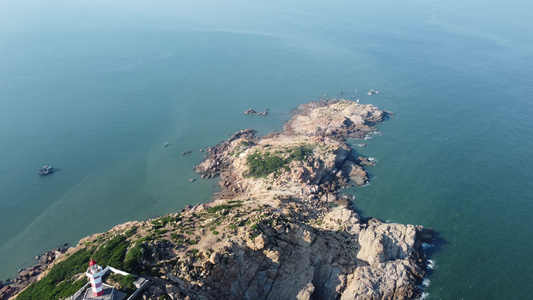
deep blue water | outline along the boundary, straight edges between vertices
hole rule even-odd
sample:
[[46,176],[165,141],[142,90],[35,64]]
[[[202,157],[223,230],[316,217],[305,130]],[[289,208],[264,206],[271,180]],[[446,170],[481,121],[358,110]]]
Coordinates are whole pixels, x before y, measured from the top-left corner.
[[[191,168],[204,157],[197,149],[215,144],[241,128],[255,128],[263,134],[280,128],[294,107],[324,94],[360,100],[394,112],[396,116],[380,125],[381,134],[367,141],[368,146],[355,151],[376,158],[380,164],[369,169],[373,177],[370,186],[350,190],[356,194],[356,205],[363,215],[401,223],[419,224],[434,228],[440,236],[431,256],[436,265],[430,275],[426,299],[526,299],[533,291],[530,276],[533,266],[530,218],[533,213],[533,123],[532,118],[533,22],[527,17],[533,5],[525,2],[502,2],[377,1],[366,3],[282,1],[268,2],[230,1],[223,4],[201,1],[120,1],[40,2],[34,1],[0,2],[0,244],[0,279],[14,276],[17,270],[32,263],[33,256],[66,242],[73,244],[86,235],[104,231],[127,220],[139,220],[176,211],[188,204],[210,201],[212,192],[216,191],[216,180],[198,180],[191,184],[188,178],[198,178]],[[270,108],[272,114],[264,118],[243,116],[243,110]],[[59,170],[51,176],[40,178],[35,173],[43,164],[51,164]],[[369,97],[366,93],[372,87],[382,93]],[[194,150],[190,156],[180,156],[181,151]]]

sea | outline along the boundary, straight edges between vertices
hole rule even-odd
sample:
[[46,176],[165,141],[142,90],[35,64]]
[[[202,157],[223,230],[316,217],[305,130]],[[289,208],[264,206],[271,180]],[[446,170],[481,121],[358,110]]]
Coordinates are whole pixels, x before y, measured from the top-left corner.
[[[533,2],[513,0],[306,1],[112,0],[46,0],[0,1],[0,280],[15,277],[18,270],[35,263],[35,256],[66,243],[73,246],[84,236],[106,231],[120,223],[151,218],[178,211],[187,205],[210,202],[218,188],[217,179],[203,180],[192,170],[205,156],[201,149],[225,140],[239,129],[254,128],[261,135],[280,130],[297,105],[325,97],[359,100],[393,112],[394,117],[378,125],[379,132],[365,141],[351,140],[356,155],[372,156],[379,164],[368,168],[371,178],[369,186],[344,190],[355,195],[355,205],[362,216],[433,228],[438,235],[432,245],[425,245],[432,265],[424,284],[424,299],[529,299],[533,293],[533,82]],[[248,109],[269,109],[269,116],[247,116],[242,113]],[[53,165],[55,173],[40,178],[36,172],[44,165]],[[367,96],[370,89],[381,93]]]

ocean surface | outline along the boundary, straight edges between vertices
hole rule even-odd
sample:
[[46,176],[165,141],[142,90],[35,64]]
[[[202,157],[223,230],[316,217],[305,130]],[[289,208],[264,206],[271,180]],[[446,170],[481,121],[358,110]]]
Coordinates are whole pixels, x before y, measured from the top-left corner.
[[[379,125],[380,133],[365,142],[369,146],[355,149],[357,153],[375,158],[379,164],[369,168],[371,184],[363,188],[349,189],[361,214],[392,222],[416,224],[434,228],[439,233],[434,246],[428,248],[433,267],[426,282],[424,299],[528,299],[533,293],[533,239],[533,59],[533,2],[520,1],[267,1],[117,1],[22,1],[0,1],[0,280],[15,276],[19,269],[35,263],[34,256],[67,242],[74,246],[79,239],[130,220],[141,220],[173,212],[189,204],[209,202],[217,188],[217,180],[201,180],[191,169],[204,158],[199,149],[216,144],[242,128],[254,128],[262,134],[281,129],[294,107],[324,95],[362,101],[395,112],[395,117]],[[266,117],[246,117],[242,112],[250,107],[259,110],[269,107],[271,114]],[[57,170],[52,176],[38,177],[36,171],[47,163]],[[370,88],[382,92],[378,95],[365,95]],[[191,149],[187,157],[180,153]]]

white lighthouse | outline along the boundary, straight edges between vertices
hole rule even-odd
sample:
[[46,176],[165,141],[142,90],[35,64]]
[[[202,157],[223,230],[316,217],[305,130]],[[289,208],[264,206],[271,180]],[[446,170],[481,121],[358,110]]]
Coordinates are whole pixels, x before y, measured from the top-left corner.
[[91,259],[86,274],[90,281],[93,294],[94,297],[98,297],[103,295],[102,273],[102,269],[95,261]]
[[135,298],[148,283],[146,279],[137,276],[133,283],[136,289],[130,297],[124,292],[117,290],[111,285],[104,283],[104,279],[109,271],[115,274],[119,274],[122,276],[127,276],[132,274],[113,268],[110,265],[103,269],[91,258],[86,273],[85,273],[90,282],[91,287],[89,288],[87,283],[68,299],[75,300],[112,300],[116,299],[119,300],[129,298],[127,299]]

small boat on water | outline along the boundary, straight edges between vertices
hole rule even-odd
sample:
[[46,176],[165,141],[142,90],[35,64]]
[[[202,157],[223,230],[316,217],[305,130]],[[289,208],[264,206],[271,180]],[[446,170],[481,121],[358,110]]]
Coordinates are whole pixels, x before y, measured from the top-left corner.
[[166,147],[170,144],[167,142],[165,142],[164,145]]
[[46,165],[38,171],[39,176],[43,176],[48,175],[53,173],[54,171],[52,166],[48,166]]

